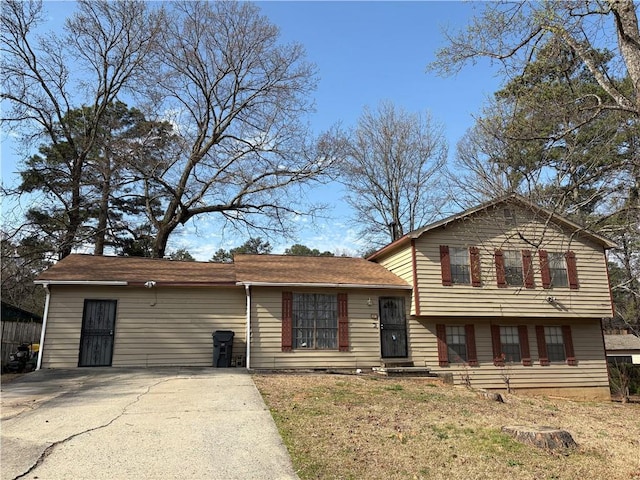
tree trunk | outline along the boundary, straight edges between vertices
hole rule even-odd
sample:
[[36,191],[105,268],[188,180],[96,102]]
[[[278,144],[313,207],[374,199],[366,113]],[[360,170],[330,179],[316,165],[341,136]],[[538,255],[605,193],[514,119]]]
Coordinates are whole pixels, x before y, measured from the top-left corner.
[[640,30],[636,11],[636,7],[633,0],[610,0],[610,5],[615,17],[619,47],[625,62],[629,76],[634,88],[634,96],[636,115],[640,115]]
[[73,248],[78,242],[77,235],[81,225],[81,191],[82,173],[84,162],[84,156],[78,155],[74,160],[71,174],[72,190],[71,205],[67,213],[68,221],[66,232],[64,233],[59,252],[59,259],[62,259],[71,254]]
[[111,163],[109,159],[105,159],[104,175],[102,187],[100,203],[98,211],[98,219],[95,237],[94,255],[103,255],[104,253],[105,240],[108,222],[109,211],[109,202],[111,186]]
[[164,258],[166,252],[166,248],[169,236],[172,230],[165,228],[160,228],[157,233],[154,241],[151,254],[152,254],[152,258]]
[[107,228],[109,213],[109,198],[111,194],[111,168],[110,161],[106,159],[107,165],[104,172],[104,179],[102,185],[102,194],[100,197],[100,204],[98,207],[98,223],[96,227],[95,240],[95,245],[93,251],[93,255],[104,255],[105,238],[107,234]]

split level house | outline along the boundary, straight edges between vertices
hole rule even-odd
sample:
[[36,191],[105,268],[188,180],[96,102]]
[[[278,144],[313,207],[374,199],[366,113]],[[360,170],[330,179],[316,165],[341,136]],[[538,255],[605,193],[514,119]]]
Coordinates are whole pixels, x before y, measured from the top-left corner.
[[231,365],[256,369],[371,369],[396,362],[421,368],[479,388],[504,389],[506,379],[518,392],[590,399],[609,399],[607,367],[601,321],[613,314],[605,251],[615,246],[611,241],[512,194],[423,227],[404,236],[365,259],[337,257],[305,257],[270,255],[237,255],[230,264],[84,255],[70,255],[40,275],[36,281],[48,291],[39,365],[44,368],[67,368],[81,366],[212,366],[214,334],[218,331],[234,331]]

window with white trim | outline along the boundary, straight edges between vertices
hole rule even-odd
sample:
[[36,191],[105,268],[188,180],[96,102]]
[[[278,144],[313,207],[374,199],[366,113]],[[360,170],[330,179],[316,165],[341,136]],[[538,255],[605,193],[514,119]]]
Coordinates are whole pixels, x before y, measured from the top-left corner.
[[506,284],[510,286],[523,286],[523,265],[521,253],[514,250],[507,250],[503,252],[504,264],[504,269]]
[[521,362],[521,353],[518,326],[500,326],[500,336],[501,352],[504,357],[504,361],[509,362]]
[[544,328],[545,340],[549,362],[564,362],[566,359],[565,348],[563,335],[561,327],[557,326],[545,326]]
[[469,252],[468,248],[450,247],[451,280],[453,284],[464,284],[469,285],[471,282]]
[[465,326],[461,325],[446,325],[446,341],[448,352],[448,358],[451,363],[465,363],[467,360],[467,343]]
[[569,286],[566,261],[564,253],[550,253],[548,255],[548,261],[550,278],[552,287],[567,287]]

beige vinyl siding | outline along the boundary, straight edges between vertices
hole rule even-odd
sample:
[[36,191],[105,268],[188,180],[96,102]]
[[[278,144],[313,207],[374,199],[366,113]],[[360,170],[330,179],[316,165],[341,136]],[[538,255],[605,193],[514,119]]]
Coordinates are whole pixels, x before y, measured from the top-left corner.
[[[502,376],[509,373],[512,389],[544,389],[592,387],[608,388],[608,375],[601,329],[599,319],[575,320],[539,318],[527,320],[529,347],[533,365],[526,367],[519,363],[509,363],[503,368],[494,366],[490,324],[518,326],[524,323],[518,319],[456,318],[444,317],[435,319],[420,319],[412,318],[409,324],[411,339],[411,356],[416,365],[429,367],[436,374],[452,374],[455,384],[463,384],[463,376],[469,374],[472,387],[494,389],[507,389]],[[436,336],[436,327],[438,323],[449,325],[462,325],[471,323],[475,325],[476,345],[479,367],[470,367],[454,363],[446,367],[439,367]],[[563,363],[552,363],[548,366],[540,366],[535,325],[570,325],[571,329],[575,356],[578,362],[577,366],[570,366]]]
[[[404,280],[410,285],[413,286],[413,265],[411,245],[410,244],[405,248],[401,249],[382,259],[377,262],[388,270]],[[413,306],[415,305],[415,299],[412,292],[411,305],[410,314],[415,315],[416,313]]]
[[233,330],[235,334],[233,348],[233,357],[245,357],[246,317],[244,289],[235,287],[227,288],[196,288],[158,287],[151,289],[132,287],[89,287],[51,286],[52,293],[44,348],[43,368],[68,368],[77,367],[84,305],[84,299],[117,300],[114,345],[112,365],[120,367],[129,366],[211,366],[213,358],[213,344],[212,333],[217,330]]
[[[517,211],[518,227],[505,227],[501,221],[501,209],[493,215],[484,214],[428,232],[416,240],[416,257],[421,315],[437,315],[457,316],[470,314],[482,316],[565,317],[583,318],[612,316],[606,265],[606,259],[602,247],[578,236],[573,238],[559,227],[534,218],[531,213],[522,209]],[[482,287],[462,285],[443,286],[442,282],[439,246],[464,247],[477,246],[480,252]],[[535,288],[516,287],[498,288],[496,282],[496,272],[494,254],[496,248],[520,252],[523,248],[531,251],[534,271]],[[579,289],[559,288],[543,289],[538,252],[533,245],[538,245],[549,253],[575,251],[577,262]],[[546,300],[550,296],[556,297],[555,305]]]
[[[409,292],[405,290],[361,290],[309,289],[253,287],[251,295],[252,299],[252,307],[251,311],[252,321],[251,368],[262,369],[311,369],[334,368],[368,368],[380,365],[380,348],[379,319],[371,317],[378,316],[378,298],[382,296],[402,296],[406,298],[407,309],[409,304]],[[322,293],[327,294],[348,293],[349,343],[349,352],[342,352],[335,350],[313,350],[299,349],[289,352],[281,352],[282,312],[282,294],[284,290],[300,293]],[[372,305],[367,305],[370,298]]]
[[396,275],[404,280],[411,285],[413,284],[413,275],[411,251],[411,245],[409,244],[404,248],[398,251],[397,251],[381,260],[378,263],[395,274]]

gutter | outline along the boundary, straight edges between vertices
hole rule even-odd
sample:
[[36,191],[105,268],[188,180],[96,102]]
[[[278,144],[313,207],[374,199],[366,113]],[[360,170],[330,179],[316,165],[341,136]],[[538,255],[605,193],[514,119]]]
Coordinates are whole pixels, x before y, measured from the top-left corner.
[[250,285],[246,284],[245,286],[246,298],[246,367],[248,371],[250,368],[250,363],[251,355],[250,357],[251,347],[251,296]]
[[45,289],[46,295],[44,311],[42,327],[37,361],[36,366],[36,370],[40,370],[42,365],[43,353],[45,338],[47,324],[49,311],[51,293],[50,292],[49,285],[43,282],[43,288]]
[[355,284],[333,283],[284,283],[280,282],[276,283],[272,282],[238,282],[237,285],[251,286],[282,287],[318,288],[348,288],[371,289],[404,289],[409,290],[413,288],[411,285],[401,285],[379,284]]
[[127,286],[129,282],[125,281],[95,281],[73,280],[35,280],[34,283],[39,284],[44,286],[53,285],[81,285],[98,286],[102,285],[111,286]]

